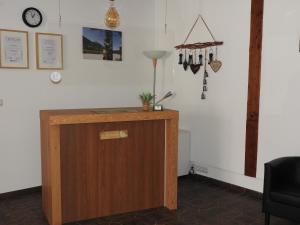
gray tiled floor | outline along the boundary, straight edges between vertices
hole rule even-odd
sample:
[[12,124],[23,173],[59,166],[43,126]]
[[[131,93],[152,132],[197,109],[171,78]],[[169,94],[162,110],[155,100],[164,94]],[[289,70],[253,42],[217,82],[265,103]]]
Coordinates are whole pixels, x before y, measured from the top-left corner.
[[[186,177],[179,180],[179,209],[172,212],[162,208],[114,216],[87,221],[74,223],[68,225],[156,225],[264,225],[264,217],[261,211],[261,200],[246,193],[241,193],[236,191],[223,188],[208,180],[202,179],[195,179],[191,177]],[[34,193],[10,199],[0,200],[0,225],[46,225],[47,223],[43,215],[41,208],[41,193]],[[271,225],[295,225],[296,223],[277,218],[272,217],[271,221]]]

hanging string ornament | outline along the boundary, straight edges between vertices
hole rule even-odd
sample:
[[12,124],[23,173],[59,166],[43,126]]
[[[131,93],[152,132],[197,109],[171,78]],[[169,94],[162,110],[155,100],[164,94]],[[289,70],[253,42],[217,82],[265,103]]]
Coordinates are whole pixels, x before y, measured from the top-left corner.
[[216,56],[214,60],[211,61],[210,66],[211,68],[215,73],[219,71],[222,66],[222,62],[218,60],[218,49],[216,45],[216,52],[215,56]]
[[114,5],[114,0],[110,0],[110,7],[107,12],[105,18],[105,23],[108,28],[113,28],[111,29],[117,28],[120,24],[120,17],[118,12],[115,6]]
[[[192,27],[189,32],[185,40],[182,44],[175,47],[179,52],[179,65],[182,65],[186,72],[189,66],[194,74],[198,73],[203,65],[203,58],[204,58],[204,66],[203,81],[203,85],[201,97],[202,99],[206,99],[206,93],[208,90],[208,80],[209,74],[207,68],[208,64],[215,73],[219,71],[222,65],[222,62],[218,60],[218,51],[217,46],[223,45],[223,42],[216,40],[213,34],[202,16],[198,14],[198,16]],[[191,44],[187,44],[187,42],[194,29],[196,25],[201,19],[206,28],[210,35],[213,41],[209,42],[199,42]],[[197,64],[197,49],[201,49],[198,57],[199,61]],[[213,52],[213,47],[216,47],[216,51],[215,56]],[[202,54],[202,49],[205,49],[205,53],[204,56]],[[191,52],[195,53],[187,55],[187,51]],[[183,49],[185,53],[184,58],[184,62],[183,59]],[[208,51],[209,48],[209,53]]]
[[59,23],[59,28],[61,28],[62,24],[62,19],[61,6],[61,0],[59,0],[58,4],[59,6],[59,11],[58,9],[59,15],[59,19],[58,17]]
[[168,16],[168,0],[165,0],[165,22],[164,26],[165,30],[165,34],[167,34],[167,30],[168,26],[167,22]]
[[207,57],[207,49],[205,49],[205,57],[204,72],[204,78],[208,78],[209,76],[208,72],[207,71],[207,66],[208,62]]
[[190,50],[188,62],[188,66],[192,65],[193,63],[193,58],[192,51]]
[[203,66],[203,60],[202,49],[200,49],[199,60],[200,67],[201,66]]
[[210,65],[213,60],[214,60],[214,56],[212,48],[210,48],[209,59],[208,64]]
[[200,69],[201,67],[200,59],[198,64],[197,62],[197,51],[195,48],[194,53],[194,62],[191,66],[190,64],[190,67],[194,75],[196,75]]
[[187,71],[188,67],[187,55],[187,51],[185,48],[185,56],[184,60],[183,65],[184,70]]
[[207,49],[205,49],[205,57],[204,55],[205,59],[204,69],[203,82],[203,88],[202,92],[201,99],[204,99],[202,100],[206,99],[206,95],[205,92],[207,92],[207,79],[209,76],[207,70]]
[[183,64],[183,54],[181,50],[180,49],[179,60],[178,64],[181,65]]

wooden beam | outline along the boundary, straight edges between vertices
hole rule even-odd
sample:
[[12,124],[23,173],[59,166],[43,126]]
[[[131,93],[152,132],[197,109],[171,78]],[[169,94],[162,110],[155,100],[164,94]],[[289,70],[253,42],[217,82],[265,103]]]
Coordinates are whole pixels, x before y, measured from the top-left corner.
[[249,71],[248,94],[248,106],[247,115],[246,138],[245,168],[245,176],[256,177],[257,161],[258,139],[259,117],[260,90],[261,70],[261,56],[262,48],[263,24],[264,0],[252,0],[251,5],[251,29],[250,38],[249,61]]

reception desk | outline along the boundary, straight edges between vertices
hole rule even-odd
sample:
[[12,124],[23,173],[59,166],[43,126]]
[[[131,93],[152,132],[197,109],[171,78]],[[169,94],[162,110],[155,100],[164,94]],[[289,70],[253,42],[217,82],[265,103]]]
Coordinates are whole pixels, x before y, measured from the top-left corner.
[[40,112],[41,130],[42,165],[42,193],[43,209],[50,225],[55,225],[122,213],[135,211],[163,206],[172,210],[177,208],[177,171],[178,125],[179,112],[172,110],[167,110],[159,112],[145,112],[138,108],[123,108],[119,109],[89,109],[67,110],[44,110]]

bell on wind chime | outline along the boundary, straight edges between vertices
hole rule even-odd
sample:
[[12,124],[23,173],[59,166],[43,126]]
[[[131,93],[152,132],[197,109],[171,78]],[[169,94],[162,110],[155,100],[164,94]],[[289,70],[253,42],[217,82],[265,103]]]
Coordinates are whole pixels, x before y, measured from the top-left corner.
[[205,53],[204,58],[205,62],[204,63],[204,68],[203,83],[203,87],[201,97],[202,100],[206,99],[206,93],[204,93],[208,91],[207,86],[208,84],[207,79],[209,76],[207,70],[207,63],[208,65],[210,61],[211,60],[207,61],[207,49],[205,49]]

